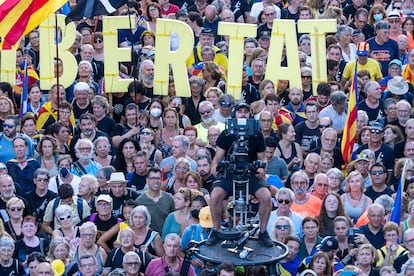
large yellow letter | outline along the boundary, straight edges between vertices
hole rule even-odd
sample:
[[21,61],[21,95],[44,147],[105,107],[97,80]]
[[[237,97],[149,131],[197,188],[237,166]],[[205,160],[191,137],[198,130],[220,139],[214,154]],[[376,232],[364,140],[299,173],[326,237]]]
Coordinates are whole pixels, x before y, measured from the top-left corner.
[[[156,35],[156,50],[154,82],[154,94],[163,95],[168,95],[169,72],[170,64],[171,64],[177,96],[188,97],[190,96],[190,90],[187,73],[186,62],[187,57],[192,53],[194,42],[193,32],[189,26],[185,23],[177,20],[161,19],[157,19],[156,26],[157,30]],[[174,51],[170,51],[170,40],[171,32],[177,33],[179,40],[179,45],[178,49]]]
[[[128,84],[133,80],[131,79],[119,79],[119,62],[131,62],[131,51],[130,47],[126,48],[118,48],[118,29],[129,29],[129,24],[128,17],[124,16],[103,16],[102,21],[103,21],[104,49],[105,69],[104,67],[105,87],[105,93],[120,92],[126,92]],[[137,22],[130,22],[134,26]]]
[[75,58],[68,50],[72,45],[75,39],[75,27],[74,23],[65,24],[65,15],[57,15],[57,26],[55,26],[55,15],[52,15],[40,25],[40,32],[39,36],[40,38],[40,81],[41,89],[48,90],[57,82],[54,72],[54,64],[56,56],[56,44],[55,46],[56,27],[59,29],[58,36],[61,39],[58,42],[58,55],[63,64],[63,75],[59,77],[59,84],[63,85],[65,88],[71,85],[76,78],[77,72],[77,62]]
[[242,73],[243,60],[244,38],[247,37],[255,37],[256,35],[257,26],[252,24],[229,23],[225,22],[220,22],[219,24],[218,33],[221,35],[229,35],[229,49],[228,51],[229,55],[228,72],[226,88],[227,93],[232,95],[236,99],[240,99],[241,95]]
[[303,33],[310,33],[311,39],[312,72],[313,95],[317,95],[316,94],[317,85],[321,82],[327,82],[326,52],[325,33],[335,33],[337,29],[336,20],[324,20],[298,20],[298,32]]
[[[274,20],[271,37],[268,58],[266,68],[266,78],[272,80],[275,84],[279,80],[289,80],[289,87],[301,87],[300,69],[298,53],[298,47],[295,23],[293,20]],[[288,67],[281,67],[282,53],[284,45],[286,49],[286,55],[288,63]]]
[[1,61],[0,68],[0,80],[3,82],[8,82],[12,85],[16,84],[15,83],[16,75],[16,52],[13,48],[13,50],[2,50],[0,59]]

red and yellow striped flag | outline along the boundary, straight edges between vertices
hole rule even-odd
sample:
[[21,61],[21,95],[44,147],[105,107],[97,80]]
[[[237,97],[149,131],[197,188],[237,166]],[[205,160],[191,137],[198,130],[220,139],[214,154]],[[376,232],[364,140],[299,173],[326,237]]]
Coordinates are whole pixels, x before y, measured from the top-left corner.
[[353,76],[350,92],[347,111],[348,110],[346,121],[343,131],[343,134],[341,142],[341,150],[343,159],[346,165],[348,163],[352,160],[352,154],[356,138],[357,130],[357,111],[358,87],[358,83],[357,70],[358,62],[356,59],[355,65],[354,78]]
[[27,34],[65,4],[69,0],[0,0],[0,33],[1,41],[0,43],[1,49],[10,49],[19,42],[22,37]]

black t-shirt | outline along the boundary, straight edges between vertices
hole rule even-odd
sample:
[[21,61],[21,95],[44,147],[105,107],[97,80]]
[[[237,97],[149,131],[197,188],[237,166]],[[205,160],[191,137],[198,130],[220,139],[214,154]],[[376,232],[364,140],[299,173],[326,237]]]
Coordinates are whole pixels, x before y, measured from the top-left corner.
[[131,98],[129,94],[128,93],[124,93],[122,97],[115,97],[117,96],[112,97],[113,115],[113,119],[117,122],[119,123],[121,121],[121,117],[124,116],[124,108],[128,99]]
[[[393,170],[395,161],[394,156],[394,150],[386,144],[382,144],[379,150],[375,151],[376,162],[383,163],[383,164],[389,172]],[[363,150],[368,148],[368,145],[363,145],[356,150],[358,154]]]
[[[120,248],[117,248],[110,251],[104,265],[105,268],[109,268],[113,270],[117,268],[123,268],[123,258],[125,254],[124,254]],[[145,273],[145,271],[149,262],[151,261],[151,257],[146,253],[144,253],[140,250],[136,248],[135,249],[135,253],[137,253],[141,259],[141,263],[140,272]]]
[[304,120],[303,122],[299,122],[295,127],[296,137],[296,142],[301,146],[310,148],[311,143],[318,140],[318,139],[321,135],[320,129],[318,127],[314,129],[309,129]]
[[138,198],[139,194],[136,192],[132,190],[127,188],[127,192],[121,197],[115,197],[112,192],[113,191],[110,191],[110,195],[113,200],[113,206],[112,215],[118,218],[118,217],[122,217],[122,209],[123,205],[127,200],[132,199],[134,200]]
[[204,181],[203,182],[203,189],[204,187],[207,191],[211,192],[211,188],[213,184],[213,182],[218,178],[214,175],[212,174]]
[[129,131],[131,130],[131,126],[130,128],[129,125],[125,124],[116,124],[112,130],[112,132],[110,134],[111,137],[117,136],[121,136],[125,134]]
[[183,103],[186,107],[185,113],[184,114],[188,116],[190,120],[192,125],[195,125],[201,122],[201,117],[198,111],[199,103],[200,103],[205,100],[206,100],[204,96],[202,94],[199,102],[197,106],[195,106],[193,101],[192,98],[184,98],[182,99]]
[[358,105],[358,110],[362,110],[366,111],[367,114],[369,119],[369,122],[374,121],[376,121],[381,118],[385,116],[384,105],[383,107],[383,103],[381,100],[377,108],[373,109],[367,106],[366,101],[360,101]]
[[241,16],[245,17],[244,16],[245,11],[246,12],[250,12],[250,7],[246,0],[232,0],[230,8],[234,15],[235,20],[237,21],[237,19]]
[[40,237],[39,241],[39,245],[35,247],[30,247],[26,245],[22,239],[18,240],[15,244],[15,250],[14,255],[13,257],[20,260],[21,262],[25,262],[28,255],[33,252],[39,252],[43,254],[44,255],[46,255],[48,251],[49,243],[46,239]]
[[384,191],[380,192],[377,192],[373,190],[372,186],[368,186],[370,187],[366,188],[365,195],[372,199],[373,202],[380,196],[385,194],[390,196],[395,192],[392,189],[387,186]]
[[12,265],[8,267],[5,267],[0,264],[0,275],[17,276],[25,276],[26,274],[22,265],[20,261],[18,261],[15,259],[13,259]]
[[146,182],[146,175],[144,175],[142,176],[135,173],[132,173],[128,182],[128,187],[129,187],[137,191],[143,190],[145,186]]
[[113,119],[106,116],[103,119],[97,122],[97,126],[98,130],[99,130],[109,135],[110,135],[113,129],[116,124],[116,123]]
[[[257,131],[255,136],[248,136],[248,150],[249,162],[253,162],[257,160],[257,153],[259,153],[264,152],[266,148],[265,143],[265,141],[263,135],[260,131]],[[230,150],[232,146],[234,141],[238,139],[235,135],[231,134],[230,135],[226,135],[226,131],[222,131],[218,138],[216,145],[222,149],[225,150],[225,158],[228,160],[227,156],[232,153],[228,151]]]
[[57,194],[49,190],[48,190],[45,196],[41,197],[36,194],[35,192],[27,193],[26,195],[29,205],[33,217],[37,218],[38,223],[43,221],[44,210],[45,210],[48,203],[53,199],[57,197]]
[[[97,240],[107,231],[112,228],[112,227],[118,223],[118,218],[114,217],[116,216],[111,216],[110,219],[105,221],[101,220],[97,214],[93,214],[94,218],[93,221],[91,218],[91,220],[97,227],[98,232],[97,233]],[[113,243],[115,242],[116,238],[116,236],[114,236],[108,241],[107,242],[108,247],[112,249],[113,247]]]
[[365,236],[368,240],[376,249],[380,249],[384,244],[385,242],[383,232],[383,226],[381,226],[381,228],[378,232],[377,234],[372,233],[367,224],[366,225],[362,225],[359,229],[361,230],[361,234],[364,234]]
[[403,264],[405,264],[408,260],[409,259],[408,254],[403,254],[405,255],[401,255],[397,257],[394,261],[393,268],[394,266],[394,269],[398,272],[396,273],[401,273],[401,269]]
[[75,99],[72,105],[73,105],[73,110],[75,118],[77,122],[77,126],[79,124],[79,120],[78,122],[80,116],[85,113],[91,113],[92,115],[93,111],[92,105],[90,102],[87,107],[83,109],[79,108],[79,106],[77,104],[77,100]]

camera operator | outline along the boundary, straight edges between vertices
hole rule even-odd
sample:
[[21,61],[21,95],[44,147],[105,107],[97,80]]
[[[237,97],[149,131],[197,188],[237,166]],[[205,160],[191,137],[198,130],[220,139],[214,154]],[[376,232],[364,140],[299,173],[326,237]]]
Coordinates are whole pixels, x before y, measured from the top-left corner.
[[[250,175],[249,185],[249,189],[256,197],[260,202],[259,210],[260,224],[259,242],[263,245],[269,247],[273,246],[273,242],[267,233],[266,228],[271,210],[271,194],[265,179],[265,168],[258,168],[255,175]],[[233,184],[233,175],[226,174],[226,178],[222,177],[213,184],[211,195],[211,207],[214,229],[209,239],[206,244],[211,245],[217,244],[220,240],[219,236],[220,224],[222,220],[225,209],[225,201],[232,192]],[[217,141],[216,154],[212,164],[212,172],[216,174],[218,163],[226,157],[229,151],[233,146],[233,142],[240,138],[232,134],[228,134],[224,130],[220,135]],[[257,130],[255,135],[248,137],[248,150],[249,164],[257,160],[266,161],[265,154],[265,143],[264,138],[261,132]],[[236,119],[247,119],[251,116],[249,103],[237,103],[233,109]]]

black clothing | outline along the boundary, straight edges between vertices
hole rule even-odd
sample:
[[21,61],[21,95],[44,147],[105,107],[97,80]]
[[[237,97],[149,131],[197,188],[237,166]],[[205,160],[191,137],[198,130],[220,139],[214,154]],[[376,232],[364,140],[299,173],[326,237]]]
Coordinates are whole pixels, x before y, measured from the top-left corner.
[[116,123],[112,118],[105,116],[103,119],[97,122],[97,126],[98,130],[99,130],[109,135],[110,135],[113,129],[116,124]]

